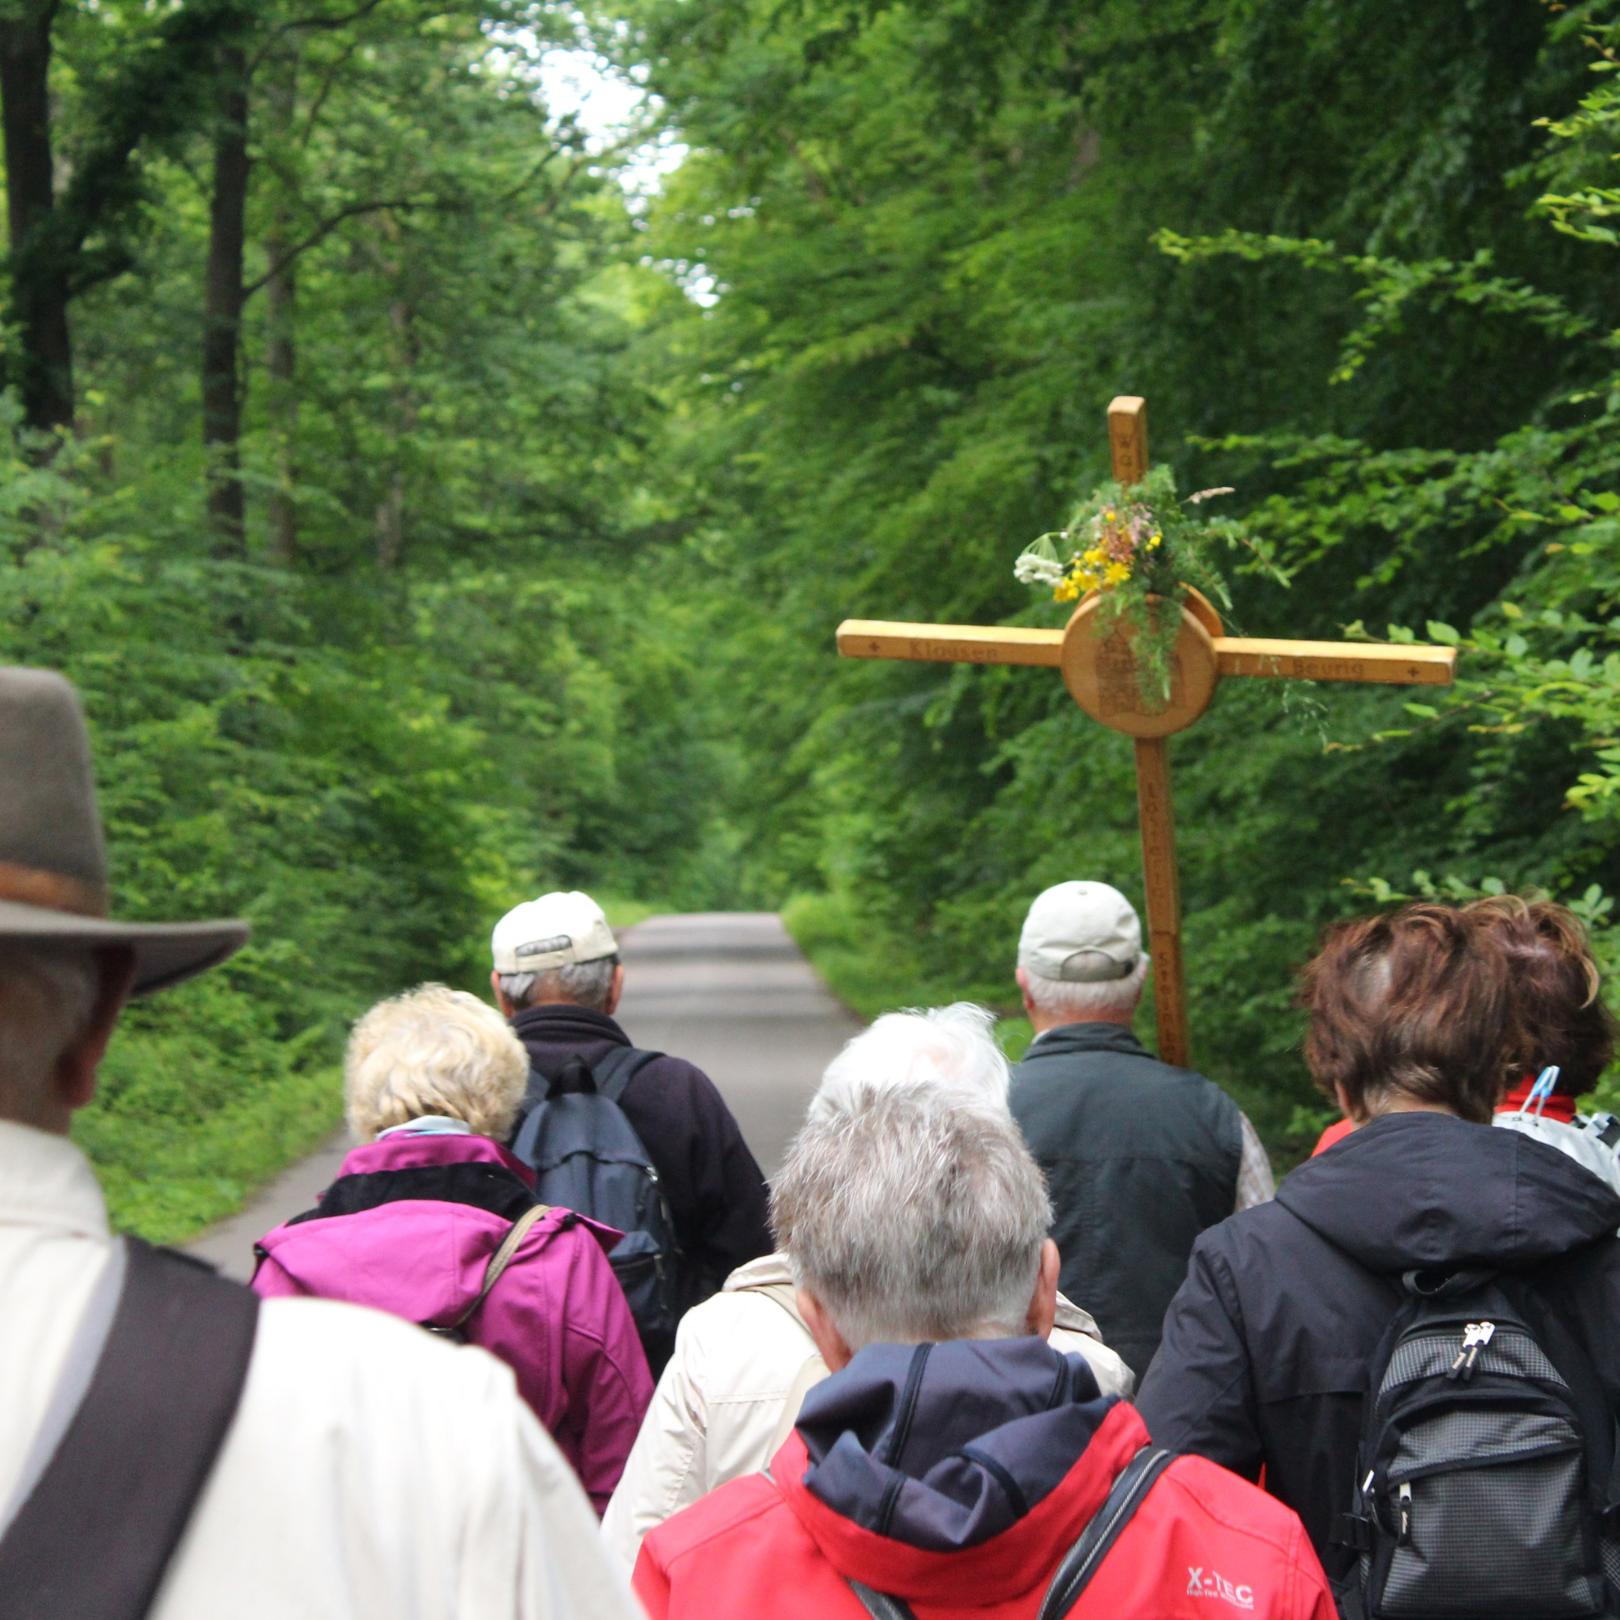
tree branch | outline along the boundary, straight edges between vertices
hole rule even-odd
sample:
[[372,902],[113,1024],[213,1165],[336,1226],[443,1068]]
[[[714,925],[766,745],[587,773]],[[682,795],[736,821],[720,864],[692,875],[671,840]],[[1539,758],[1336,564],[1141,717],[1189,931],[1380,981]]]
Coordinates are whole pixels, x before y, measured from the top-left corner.
[[451,211],[459,205],[422,198],[391,198],[347,205],[325,219],[311,232],[272,263],[265,273],[243,288],[244,301],[263,288],[270,280],[279,275],[307,251],[320,244],[340,225],[349,219],[376,212],[392,211],[407,213],[431,209]]

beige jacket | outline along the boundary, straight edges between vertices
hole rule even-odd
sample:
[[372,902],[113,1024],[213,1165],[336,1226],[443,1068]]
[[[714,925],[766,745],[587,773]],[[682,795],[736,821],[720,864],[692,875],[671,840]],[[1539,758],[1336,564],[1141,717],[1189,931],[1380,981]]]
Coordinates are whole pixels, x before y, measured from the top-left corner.
[[[823,1366],[806,1367],[816,1350],[796,1311],[787,1306],[792,1280],[786,1256],[773,1253],[739,1268],[727,1278],[722,1291],[687,1313],[680,1323],[673,1357],[665,1369],[601,1526],[610,1551],[626,1572],[632,1571],[642,1538],[658,1524],[726,1481],[764,1468],[773,1441],[785,1428],[784,1402],[790,1394],[798,1399]],[[1103,1393],[1129,1397],[1136,1381],[1130,1368],[1103,1342],[1091,1316],[1060,1295],[1051,1344],[1060,1350],[1085,1356]]]
[[[479,1350],[452,1346],[393,1318],[349,1305],[302,1299],[264,1302],[241,1405],[149,1616],[156,1620],[577,1620],[638,1620],[641,1613],[595,1539],[596,1519],[566,1463],[517,1395],[510,1370]],[[65,1139],[0,1121],[0,1513],[5,1518],[81,1314],[113,1249],[104,1204],[87,1160]]]

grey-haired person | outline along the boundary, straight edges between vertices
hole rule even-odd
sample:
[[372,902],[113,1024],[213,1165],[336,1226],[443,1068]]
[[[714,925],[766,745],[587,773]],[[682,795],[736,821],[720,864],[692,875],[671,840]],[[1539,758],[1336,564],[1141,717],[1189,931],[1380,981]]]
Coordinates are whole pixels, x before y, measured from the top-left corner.
[[1018,943],[1017,980],[1036,1037],[1012,1075],[1011,1108],[1050,1187],[1065,1291],[1081,1290],[1109,1342],[1144,1373],[1159,1345],[1164,1314],[1184,1276],[1194,1242],[1203,1230],[1275,1193],[1271,1167],[1256,1131],[1231,1098],[1204,1076],[1160,1062],[1131,1029],[1151,970],[1136,911],[1119,891],[1104,882],[1070,880],[1045,889],[1030,906]]
[[[799,1310],[790,1254],[781,1249],[733,1271],[720,1293],[688,1313],[603,1521],[604,1538],[627,1570],[632,1569],[641,1540],[652,1528],[728,1480],[762,1468],[792,1425],[802,1396],[828,1373]],[[921,1087],[1006,1116],[1008,1065],[991,1032],[992,1017],[983,1007],[960,1003],[938,1009],[889,1013],[850,1040],[828,1066],[807,1110],[808,1122],[850,1117],[889,1090]],[[1087,1361],[1102,1393],[1129,1395],[1134,1385],[1132,1370],[1104,1341],[1089,1313],[1060,1293],[1048,1342]]]
[[1089,1361],[1047,1342],[1055,1319],[1058,1263],[1043,1180],[1006,1109],[982,1106],[934,1085],[900,1085],[805,1123],[773,1185],[773,1219],[791,1259],[800,1313],[831,1373],[811,1391],[766,1470],[730,1481],[650,1532],[639,1553],[633,1584],[651,1620],[738,1620],[855,1615],[1014,1620],[1064,1613],[1076,1620],[1201,1620],[1211,1608],[1240,1610],[1258,1620],[1332,1620],[1332,1601],[1297,1517],[1257,1488],[1204,1460],[1157,1451],[1132,1407],[1101,1392]]
[[128,997],[162,990],[225,959],[248,937],[240,923],[136,924],[111,918],[86,726],[73,687],[53,672],[0,667],[0,1323],[0,1617],[19,1620],[98,1613],[182,1620],[225,1614],[244,1620],[337,1614],[356,1620],[447,1620],[461,1615],[631,1620],[636,1608],[596,1543],[595,1518],[561,1455],[519,1398],[507,1367],[382,1314],[324,1300],[263,1301],[189,1260],[117,1237],[87,1158],[67,1137],[71,1118],[95,1094],[98,1065]]

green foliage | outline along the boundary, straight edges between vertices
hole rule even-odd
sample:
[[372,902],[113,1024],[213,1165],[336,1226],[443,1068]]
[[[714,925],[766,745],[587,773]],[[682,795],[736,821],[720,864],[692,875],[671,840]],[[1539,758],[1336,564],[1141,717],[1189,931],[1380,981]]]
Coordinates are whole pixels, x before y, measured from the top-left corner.
[[[603,0],[584,16],[601,50],[643,81],[687,155],[650,203],[633,206],[534,90],[536,57],[576,16],[536,5],[259,8],[250,20],[252,173],[242,349],[247,543],[227,559],[205,537],[196,373],[210,213],[208,77],[176,31],[213,19],[236,42],[230,7],[114,3],[65,9],[55,98],[70,187],[107,131],[130,134],[104,213],[109,273],[74,305],[80,436],[42,468],[0,432],[0,653],[64,666],[87,690],[122,909],[139,916],[247,914],[256,942],[224,973],[132,1013],[84,1131],[130,1219],[167,1235],[206,1218],[331,1122],[338,1034],[370,998],[427,975],[478,985],[483,931],[515,894],[578,883],[646,908],[778,904],[837,992],[861,1011],[973,995],[1013,1015],[1012,943],[1031,894],[1061,877],[1104,875],[1140,898],[1131,747],[1080,718],[1050,671],[836,663],[831,635],[841,617],[1040,623],[1005,559],[1108,471],[1103,409],[1116,392],[1145,393],[1166,481],[1236,486],[1232,631],[1433,640],[1459,649],[1458,684],[1419,692],[1232,680],[1174,750],[1195,1059],[1236,1093],[1282,1154],[1305,1148],[1323,1113],[1302,1075],[1290,978],[1325,922],[1401,895],[1539,888],[1582,909],[1612,970],[1620,873],[1620,284],[1615,281],[1616,7],[1271,0],[1100,0],[1081,16],[1048,0]],[[160,119],[130,87],[176,79]]]
[[[58,666],[80,685],[92,727],[118,914],[139,919],[244,916],[255,928],[249,948],[202,981],[129,1009],[78,1132],[104,1174],[117,1220],[169,1240],[216,1218],[336,1123],[342,1032],[375,999],[427,978],[483,989],[489,926],[516,899],[559,885],[604,891],[621,925],[659,904],[713,905],[729,881],[720,803],[731,760],[713,724],[712,680],[688,649],[696,628],[654,561],[673,539],[637,477],[666,412],[629,359],[637,306],[662,284],[624,258],[630,223],[623,199],[579,152],[577,132],[548,118],[519,44],[496,45],[490,8],[316,8],[256,13],[255,188],[250,198],[244,459],[251,517],[245,552],[223,556],[205,530],[195,374],[208,229],[207,125],[141,148],[138,179],[160,205],[140,222],[141,273],[102,284],[76,306],[82,431],[40,466],[10,396],[0,397],[0,659]],[[142,8],[112,6],[72,14],[60,117],[76,141],[124,117],[130,75],[192,72],[166,34],[142,35],[140,62],[118,59]],[[296,262],[274,329],[267,279]],[[272,371],[270,338],[292,344],[293,370]]]
[[1196,1060],[1240,1095],[1284,1154],[1307,1147],[1322,1110],[1302,1076],[1290,981],[1323,923],[1429,880],[1456,894],[1496,881],[1588,905],[1605,956],[1614,951],[1603,902],[1617,885],[1614,527],[1619,522],[1611,340],[1620,308],[1601,232],[1614,139],[1582,45],[1611,8],[1345,6],[1335,0],[1096,5],[1079,21],[1041,1],[707,6],[638,0],[600,8],[605,45],[645,72],[691,151],[648,215],[643,251],[704,298],[665,306],[646,352],[683,403],[675,460],[694,481],[698,545],[741,600],[715,615],[730,683],[757,696],[734,720],[747,771],[731,806],[751,893],[799,896],[789,916],[833,984],[859,1008],[972,992],[1007,1006],[1016,926],[1033,891],[1064,876],[1103,875],[1140,895],[1129,744],[1087,726],[1047,671],[830,663],[839,618],[1038,623],[1002,571],[1007,549],[1105,474],[1104,405],[1118,391],[1148,396],[1157,451],[1183,489],[1225,483],[1248,539],[1232,588],[1242,629],[1268,635],[1432,637],[1460,649],[1458,686],[1421,692],[1227,681],[1212,711],[1175,745],[1183,904]]

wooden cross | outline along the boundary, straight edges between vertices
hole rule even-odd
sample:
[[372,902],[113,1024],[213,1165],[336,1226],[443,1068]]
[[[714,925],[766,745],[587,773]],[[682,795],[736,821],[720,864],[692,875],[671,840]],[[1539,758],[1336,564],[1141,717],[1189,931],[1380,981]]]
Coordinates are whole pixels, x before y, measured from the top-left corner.
[[[1193,723],[1206,709],[1222,676],[1261,677],[1407,685],[1447,685],[1452,681],[1456,650],[1442,646],[1321,642],[1227,637],[1213,607],[1198,593],[1190,592],[1172,659],[1171,691],[1167,702],[1156,705],[1144,699],[1138,683],[1130,623],[1121,620],[1105,638],[1095,631],[1096,596],[1082,600],[1064,630],[846,620],[837,631],[838,650],[848,657],[1057,667],[1077,705],[1100,724],[1135,738],[1138,801],[1150,951],[1155,969],[1159,1050],[1164,1061],[1185,1067],[1189,1054],[1167,737]],[[1114,476],[1123,486],[1139,482],[1148,470],[1146,404],[1140,397],[1120,396],[1109,404],[1108,425]]]

